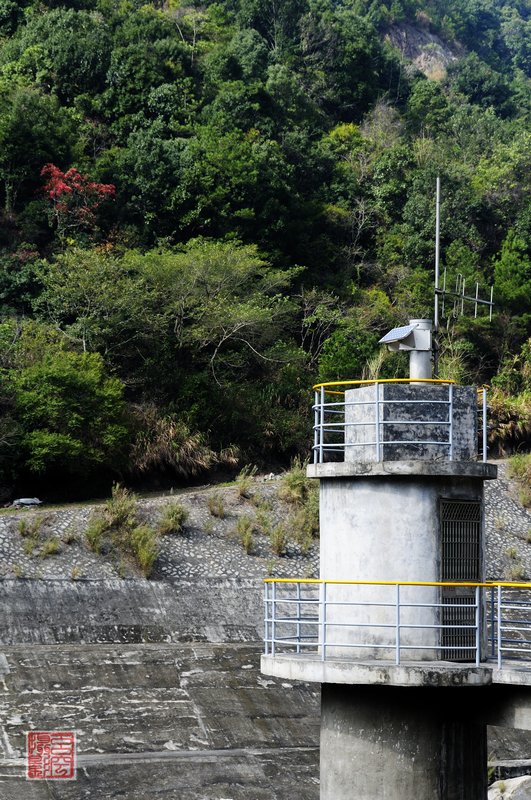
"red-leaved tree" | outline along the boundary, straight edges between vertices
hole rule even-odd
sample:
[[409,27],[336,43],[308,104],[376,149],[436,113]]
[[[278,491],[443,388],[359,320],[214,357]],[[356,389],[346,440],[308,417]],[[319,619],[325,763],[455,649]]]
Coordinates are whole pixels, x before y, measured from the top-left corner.
[[68,232],[78,229],[90,230],[95,227],[97,219],[97,210],[104,201],[114,197],[116,190],[114,185],[94,182],[74,168],[68,169],[65,173],[53,164],[49,163],[42,168],[40,175],[46,179],[44,191],[52,204],[51,214],[57,225],[57,231],[60,238],[64,238]]

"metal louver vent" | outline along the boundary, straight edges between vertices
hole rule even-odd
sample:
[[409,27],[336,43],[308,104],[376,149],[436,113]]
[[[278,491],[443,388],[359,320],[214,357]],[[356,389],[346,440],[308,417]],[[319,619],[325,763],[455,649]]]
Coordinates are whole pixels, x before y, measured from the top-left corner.
[[471,501],[457,501],[441,500],[441,539],[442,543],[441,564],[441,581],[480,581],[481,577],[481,507],[479,502]]
[[[481,506],[479,501],[464,501],[442,500],[440,510],[441,544],[441,580],[452,582],[479,582],[481,578]],[[442,630],[441,644],[442,648],[441,656],[444,660],[459,661],[469,661],[473,659],[475,613],[473,587],[444,587],[442,591],[442,626],[452,626]]]

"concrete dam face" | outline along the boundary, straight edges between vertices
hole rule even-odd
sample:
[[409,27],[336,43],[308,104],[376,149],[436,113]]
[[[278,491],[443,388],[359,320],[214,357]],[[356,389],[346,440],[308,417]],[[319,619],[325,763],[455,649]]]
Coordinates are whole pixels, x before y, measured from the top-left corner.
[[[296,785],[300,800],[318,800],[318,759],[319,692],[313,687],[263,678],[258,670],[263,627],[262,579],[266,560],[249,556],[248,578],[235,575],[242,551],[239,543],[202,531],[192,501],[189,528],[177,541],[165,536],[155,578],[117,577],[114,567],[90,553],[83,542],[65,546],[55,560],[23,559],[17,525],[24,514],[0,520],[4,569],[0,587],[2,611],[0,631],[0,800],[105,798],[199,800],[289,800]],[[77,779],[70,781],[29,781],[25,779],[26,732],[74,730],[77,738]],[[61,511],[54,514],[53,527],[56,532],[78,520],[81,529],[85,511]],[[72,562],[83,564],[83,578],[71,580]],[[24,576],[13,577],[15,565],[23,564]]]

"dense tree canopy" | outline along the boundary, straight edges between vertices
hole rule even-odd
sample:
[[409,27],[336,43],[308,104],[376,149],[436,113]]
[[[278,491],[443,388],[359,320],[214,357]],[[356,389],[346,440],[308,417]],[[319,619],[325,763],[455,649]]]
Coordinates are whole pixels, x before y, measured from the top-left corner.
[[[7,494],[13,481],[68,472],[156,471],[159,451],[161,471],[177,468],[187,435],[200,452],[232,453],[256,459],[284,459],[306,449],[308,440],[308,391],[314,379],[402,373],[401,359],[377,360],[379,335],[411,316],[430,316],[433,299],[434,186],[437,174],[442,180],[442,263],[450,286],[460,274],[468,285],[494,286],[496,307],[492,323],[469,317],[445,317],[442,364],[464,380],[497,381],[501,391],[525,393],[522,381],[498,378],[525,368],[531,331],[531,211],[530,207],[531,11],[529,0],[225,0],[215,2],[115,0],[0,0],[0,302],[2,313],[0,467]],[[437,42],[448,54],[430,79],[393,45],[400,31],[416,36],[429,55]],[[140,455],[140,442],[151,442],[152,453]]]

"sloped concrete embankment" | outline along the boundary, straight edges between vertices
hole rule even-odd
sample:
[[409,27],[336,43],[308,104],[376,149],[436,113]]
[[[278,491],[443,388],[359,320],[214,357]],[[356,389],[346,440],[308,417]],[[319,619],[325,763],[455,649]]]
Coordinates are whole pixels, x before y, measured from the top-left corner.
[[[282,800],[291,796],[295,785],[301,800],[318,800],[318,693],[315,688],[263,679],[258,670],[262,624],[261,581],[222,578],[171,583],[141,580],[67,581],[8,580],[0,583],[0,599],[5,612],[0,625],[0,718],[2,722],[0,786],[1,800],[24,800],[31,798],[127,798],[131,800],[160,797],[184,800]],[[77,732],[79,759],[78,779],[71,783],[27,783],[24,779],[25,732],[30,729],[55,730],[67,728]]]

